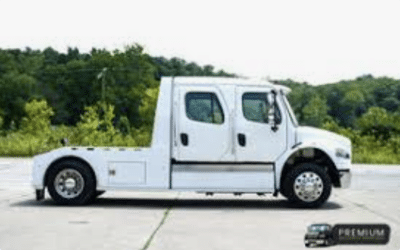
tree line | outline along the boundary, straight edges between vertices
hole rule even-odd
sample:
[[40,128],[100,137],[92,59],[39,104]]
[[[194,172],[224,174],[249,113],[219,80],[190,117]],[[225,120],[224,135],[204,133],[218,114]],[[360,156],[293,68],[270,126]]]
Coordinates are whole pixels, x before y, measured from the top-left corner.
[[[82,53],[76,48],[69,48],[66,53],[61,53],[49,47],[43,50],[21,49],[0,49],[0,124],[1,128],[0,147],[0,154],[9,156],[18,155],[31,155],[61,146],[59,139],[68,136],[70,143],[79,145],[132,146],[149,145],[160,79],[163,76],[224,76],[235,77],[235,74],[216,69],[211,65],[200,66],[194,62],[188,62],[180,58],[154,57],[144,52],[143,47],[136,44],[121,50],[108,51],[104,49],[93,49],[88,53]],[[300,124],[322,128],[346,135],[352,140],[354,157],[355,162],[394,163],[400,162],[397,152],[400,142],[400,80],[384,77],[377,78],[370,75],[364,75],[354,79],[316,86],[310,84],[278,79],[272,82],[287,86],[292,89],[289,98]]]
[[[189,63],[182,59],[176,58],[168,59],[161,57],[153,57],[143,52],[143,48],[139,45],[126,47],[124,51],[115,50],[111,52],[104,49],[94,49],[89,53],[80,53],[77,48],[69,48],[67,53],[60,53],[51,48],[43,50],[19,49],[0,50],[0,113],[3,119],[2,129],[20,128],[21,119],[24,115],[24,106],[30,99],[45,99],[54,110],[54,115],[52,119],[52,124],[76,125],[86,106],[90,106],[101,100],[114,104],[117,123],[125,116],[134,127],[140,126],[141,118],[138,113],[140,101],[147,89],[157,87],[160,77],[177,75],[190,76],[234,76],[221,70],[216,72],[211,65],[200,66],[193,62]],[[103,86],[105,94],[101,92]],[[105,73],[99,78],[101,72]]]

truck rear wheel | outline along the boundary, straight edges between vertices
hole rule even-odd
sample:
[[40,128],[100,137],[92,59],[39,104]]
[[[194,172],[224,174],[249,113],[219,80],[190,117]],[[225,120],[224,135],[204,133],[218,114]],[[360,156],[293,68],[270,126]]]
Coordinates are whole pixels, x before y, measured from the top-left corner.
[[89,168],[85,165],[77,161],[71,160],[67,160],[59,163],[50,170],[48,177],[48,190],[51,196],[58,204],[69,205],[82,205],[92,201],[96,194],[95,178]]
[[331,181],[326,171],[322,167],[315,164],[309,163],[304,163],[292,169],[286,176],[283,183],[286,196],[291,201],[297,204],[302,207],[307,207],[311,208],[320,206],[329,198],[331,191],[332,186]]

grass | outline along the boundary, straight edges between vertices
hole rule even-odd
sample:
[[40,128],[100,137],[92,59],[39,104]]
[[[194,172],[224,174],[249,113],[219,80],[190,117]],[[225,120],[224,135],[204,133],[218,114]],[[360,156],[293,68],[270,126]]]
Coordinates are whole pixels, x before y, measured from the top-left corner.
[[[123,135],[119,133],[109,134],[98,131],[94,133],[89,133],[84,136],[75,128],[67,127],[60,127],[51,130],[48,134],[37,134],[33,135],[28,133],[24,133],[20,131],[9,133],[0,137],[0,157],[29,157],[64,146],[60,142],[62,138],[69,138],[70,145],[91,146],[104,146],[129,147],[148,146],[150,143],[151,134],[145,130],[133,130],[131,135]],[[359,140],[353,144],[353,157],[352,162],[362,164],[400,164],[400,152],[397,154],[397,145],[385,144],[375,140]]]

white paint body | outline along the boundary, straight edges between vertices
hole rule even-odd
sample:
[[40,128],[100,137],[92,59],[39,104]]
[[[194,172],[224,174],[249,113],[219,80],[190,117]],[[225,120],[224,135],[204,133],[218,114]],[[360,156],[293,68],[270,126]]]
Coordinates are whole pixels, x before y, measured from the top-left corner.
[[[43,189],[45,185],[45,174],[53,162],[66,157],[78,158],[86,162],[94,171],[98,190],[120,189],[141,190],[174,190],[204,192],[220,192],[261,193],[278,191],[282,169],[289,157],[298,150],[311,147],[326,152],[338,170],[350,169],[351,160],[338,157],[335,152],[339,149],[351,153],[351,145],[348,139],[333,133],[313,128],[299,127],[291,116],[291,110],[284,96],[290,89],[263,81],[249,80],[236,78],[184,77],[162,78],[155,119],[152,143],[151,148],[111,148],[65,147],[35,157],[33,168],[33,185],[35,189]],[[271,90],[277,92],[276,103],[281,113],[281,121],[276,132],[273,131],[271,122],[261,123],[248,120],[244,116],[242,104],[243,94],[248,92],[271,94]],[[200,122],[189,118],[186,111],[186,94],[191,92],[215,94],[223,112],[223,123],[219,124]],[[245,146],[241,146],[238,141],[238,134],[245,134],[246,142]],[[186,134],[188,138],[188,146],[183,144],[180,134]]]

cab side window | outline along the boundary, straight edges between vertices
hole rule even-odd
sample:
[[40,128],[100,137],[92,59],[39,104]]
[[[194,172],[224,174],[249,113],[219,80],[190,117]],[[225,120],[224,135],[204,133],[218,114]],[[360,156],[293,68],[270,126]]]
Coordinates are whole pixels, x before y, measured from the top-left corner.
[[[242,95],[242,104],[243,114],[246,119],[254,122],[265,123],[269,123],[269,113],[271,108],[272,108],[268,101],[267,93],[254,92],[249,92]],[[281,117],[280,112],[277,106],[275,104],[275,111],[277,119],[277,124],[281,123]]]
[[224,124],[224,114],[219,101],[215,93],[207,92],[190,92],[185,95],[186,114],[189,119],[196,121],[215,124]]

